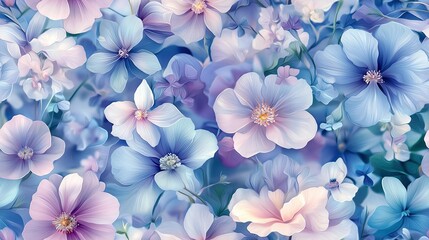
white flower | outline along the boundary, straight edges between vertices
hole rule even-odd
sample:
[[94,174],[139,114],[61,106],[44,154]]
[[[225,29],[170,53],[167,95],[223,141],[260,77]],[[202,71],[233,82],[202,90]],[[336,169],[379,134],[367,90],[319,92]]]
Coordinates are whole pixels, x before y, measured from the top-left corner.
[[324,13],[329,10],[334,3],[338,1],[339,0],[292,0],[292,4],[295,8],[301,15],[304,22],[309,23],[311,19],[311,21],[316,23],[320,23],[324,21],[325,19],[325,15]]
[[350,201],[352,200],[358,190],[358,187],[351,183],[343,183],[344,180],[347,174],[347,168],[344,163],[342,158],[338,158],[336,162],[330,162],[323,165],[321,171],[321,177],[325,184],[325,188],[331,192],[333,199],[339,202]]

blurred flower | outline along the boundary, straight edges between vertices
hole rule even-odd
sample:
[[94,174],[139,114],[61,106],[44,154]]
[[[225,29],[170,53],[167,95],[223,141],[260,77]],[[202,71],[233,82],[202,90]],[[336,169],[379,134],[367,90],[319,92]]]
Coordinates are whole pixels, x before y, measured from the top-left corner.
[[363,176],[364,178],[363,182],[364,184],[364,185],[372,187],[374,184],[373,180],[367,175],[371,174],[374,170],[373,167],[371,165],[367,164],[366,163],[363,167],[357,170],[356,169],[356,174],[358,177]]
[[330,162],[323,165],[321,171],[321,176],[322,180],[325,184],[325,188],[329,190],[334,200],[339,202],[352,201],[358,189],[355,185],[351,183],[343,182],[347,174],[347,167],[344,163],[343,159],[338,158],[336,162]]
[[64,27],[67,32],[74,34],[85,32],[91,29],[91,28],[94,23],[95,19],[100,18],[102,15],[100,11],[101,8],[106,8],[110,6],[112,0],[77,0],[25,0],[26,3],[32,8],[39,11],[43,15],[53,20],[64,20]]
[[213,107],[218,125],[221,130],[228,133],[235,133],[233,138],[235,150],[244,157],[250,157],[259,153],[266,153],[272,151],[276,145],[286,148],[291,148],[298,149],[302,148],[315,136],[317,129],[316,123],[312,115],[305,111],[312,104],[312,96],[311,89],[305,80],[299,80],[295,85],[279,85],[275,83],[277,77],[274,75],[267,76],[264,81],[255,73],[247,73],[240,78],[237,82],[234,89],[228,88],[219,94]]
[[221,61],[226,59],[230,59],[238,63],[245,62],[246,58],[252,55],[249,49],[251,46],[252,38],[249,34],[245,34],[242,36],[238,36],[237,30],[224,29],[221,35],[214,38],[213,42],[210,49],[211,51],[211,55],[213,62]]
[[32,219],[25,226],[23,233],[24,239],[62,239],[66,240],[77,239],[113,239],[115,232],[115,228],[111,225],[119,215],[119,204],[117,199],[108,193],[103,192],[105,187],[105,183],[100,183],[95,174],[91,172],[87,172],[82,177],[75,173],[62,177],[58,175],[52,175],[49,180],[45,179],[41,181],[36,192],[33,196],[30,207],[29,212]]
[[162,0],[162,4],[173,13],[170,22],[172,32],[182,38],[187,44],[201,40],[204,37],[207,27],[215,36],[219,36],[222,30],[223,25],[220,13],[226,13],[237,0],[178,0],[174,1],[166,0]]
[[18,76],[19,72],[15,61],[10,55],[10,54],[7,49],[7,46],[5,42],[0,42],[0,103],[8,98],[12,91],[13,84],[16,83]]
[[150,52],[136,47],[141,41],[143,37],[143,24],[141,20],[135,16],[127,16],[121,20],[119,24],[115,22],[107,20],[103,20],[100,25],[100,34],[98,41],[103,48],[103,52],[98,52],[94,54],[88,59],[87,68],[92,72],[102,74],[110,73],[110,83],[113,90],[119,93],[123,92],[129,77],[130,66],[134,66],[139,70],[150,75],[162,69],[156,56]]
[[295,8],[301,15],[302,16],[302,20],[306,23],[310,23],[310,20],[315,23],[321,23],[325,20],[325,16],[324,13],[328,11],[334,3],[338,1],[339,0],[322,0],[324,1],[316,0],[292,0],[292,4]]
[[[344,104],[346,112],[353,123],[362,126],[371,126],[379,122],[389,122],[393,114],[411,115],[420,110],[429,101],[425,94],[429,91],[429,81],[426,77],[429,73],[429,63],[427,55],[421,48],[421,44],[417,35],[405,26],[393,22],[380,26],[374,35],[362,30],[354,29],[347,30],[341,37],[342,46],[338,45],[330,45],[323,51],[316,53],[315,58],[318,73],[326,81],[333,84],[337,89],[345,95],[346,99]],[[397,41],[396,36],[402,36],[403,41]]]
[[175,222],[164,222],[158,227],[157,231],[161,239],[182,240],[182,239],[199,240],[214,240],[218,239],[239,240],[243,239],[244,235],[240,233],[235,233],[236,223],[228,216],[223,216],[215,218],[207,206],[195,203],[190,206],[184,218],[183,226]]
[[232,138],[230,137],[225,137],[221,140],[220,140],[218,144],[219,148],[218,154],[219,154],[220,159],[225,166],[231,167],[235,167],[239,165],[247,159],[243,158],[234,148],[234,143]]
[[228,207],[230,211],[230,215],[235,222],[250,222],[247,228],[250,232],[264,238],[273,232],[277,232],[285,236],[291,236],[305,230],[317,231],[319,232],[327,229],[329,222],[329,213],[325,208],[327,201],[327,190],[322,187],[312,188],[304,190],[294,197],[286,201],[285,194],[282,190],[270,191],[265,187],[258,193],[252,190],[246,189],[238,189],[234,194]]
[[126,140],[133,138],[133,132],[136,130],[140,137],[152,146],[156,146],[159,142],[160,138],[160,133],[157,127],[168,127],[172,125],[182,118],[184,117],[179,110],[171,103],[165,103],[153,109],[152,108],[154,104],[154,97],[152,91],[146,81],[147,80],[143,80],[136,90],[134,97],[134,102],[127,101],[115,102],[106,107],[104,112],[107,120],[113,124],[112,131],[112,135],[120,138]]
[[0,239],[5,240],[14,240],[16,239],[16,235],[15,234],[10,228],[6,227],[0,230]]
[[405,144],[406,138],[406,136],[404,135],[397,137],[392,137],[389,132],[385,132],[383,135],[384,145],[384,147],[386,151],[385,159],[389,161],[393,160],[394,159],[404,162],[409,160],[410,158],[410,152],[406,143]]
[[295,84],[298,80],[296,77],[299,73],[300,72],[299,69],[296,69],[292,68],[288,65],[284,66],[282,66],[277,69],[277,79],[276,84],[287,84],[291,85]]
[[422,176],[408,185],[408,191],[399,180],[393,177],[384,177],[382,180],[382,185],[388,206],[379,206],[370,217],[368,221],[368,225],[373,228],[380,230],[387,234],[395,231],[402,227],[407,227],[408,229],[417,231],[423,234],[426,234],[429,224],[429,216],[426,214],[429,210],[429,202],[425,200],[429,198],[429,178],[426,176]]
[[38,121],[34,121],[22,115],[17,115],[3,125],[0,131],[0,164],[3,168],[0,168],[0,177],[8,179],[20,179],[30,172],[30,171],[39,176],[45,175],[51,172],[54,168],[53,162],[58,159],[64,154],[65,144],[63,140],[57,137],[52,137],[48,127],[44,122]]
[[89,120],[86,116],[80,115],[71,115],[70,120],[64,124],[64,136],[70,143],[75,144],[78,151],[83,151],[89,147],[94,146],[100,145],[105,143],[108,137],[108,134],[106,130],[98,125],[97,121],[94,119]]

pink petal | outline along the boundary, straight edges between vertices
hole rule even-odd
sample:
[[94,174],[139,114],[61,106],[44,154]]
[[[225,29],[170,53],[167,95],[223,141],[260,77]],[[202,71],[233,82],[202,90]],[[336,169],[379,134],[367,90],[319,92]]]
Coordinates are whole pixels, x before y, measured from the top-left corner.
[[[24,239],[46,239],[50,236],[57,233],[55,228],[52,224],[52,221],[42,221],[30,220],[25,226],[22,235]],[[58,239],[61,240],[62,238]]]
[[213,107],[216,116],[216,120],[219,127],[222,131],[229,133],[234,133],[238,131],[246,126],[252,122],[251,115],[252,111],[249,107],[242,104],[239,100],[235,93],[233,89],[226,89],[218,95]]
[[255,124],[254,123],[250,130],[242,133],[240,132],[236,133],[233,138],[234,142],[234,147],[238,153],[244,157],[248,158],[255,155],[259,153],[266,153],[272,151],[275,147],[275,143],[267,139],[265,131],[265,127]]
[[204,20],[208,29],[216,36],[220,36],[222,30],[223,24],[221,17],[218,13],[208,8],[204,11]]
[[147,142],[154,148],[157,144],[158,145],[160,138],[160,133],[158,129],[155,125],[150,122],[146,120],[141,120],[136,122],[136,129],[141,138]]
[[25,142],[27,134],[33,122],[32,120],[22,115],[16,115],[9,121],[4,124],[0,130],[0,150],[7,154],[17,154],[20,149]]
[[42,0],[37,4],[37,8],[40,13],[45,16],[53,20],[58,20],[65,19],[69,16],[70,12],[69,1],[67,0]]
[[293,219],[305,205],[305,200],[303,196],[302,195],[298,195],[290,200],[289,202],[283,204],[281,208],[281,212],[282,218],[284,222],[287,222]]
[[239,101],[244,105],[245,105],[253,109],[255,107],[262,102],[261,96],[262,84],[263,81],[257,73],[251,72],[252,73],[247,73],[241,76],[238,80],[234,89]]
[[115,237],[115,229],[110,223],[109,225],[103,224],[92,224],[86,223],[82,225],[75,232],[74,234],[70,234],[69,237],[75,237],[73,238],[66,239],[68,240],[72,240],[91,239],[101,239],[114,239]]
[[83,0],[78,2],[76,1],[70,1],[71,5],[70,6],[70,13],[68,17],[64,22],[64,27],[67,32],[76,34],[77,33],[81,33],[87,31],[91,28],[94,23],[95,19],[101,17],[102,15],[99,8],[108,7],[113,0],[99,0],[93,1]]
[[297,215],[292,221],[285,223],[281,222],[269,223],[262,224],[256,223],[251,223],[247,228],[249,231],[261,237],[265,237],[271,233],[273,232],[277,232],[281,234],[286,236],[290,236],[294,234],[302,231],[305,227],[306,222],[302,215]]
[[112,224],[116,220],[119,215],[119,203],[117,199],[108,193],[102,192],[96,192],[84,201],[82,204],[74,213],[79,220],[82,224],[86,223],[101,224]]
[[59,187],[59,196],[61,200],[61,205],[64,212],[68,213],[72,213],[77,203],[77,200],[79,195],[82,189],[83,178],[76,173],[72,174],[70,174],[64,177]]
[[171,11],[176,15],[182,15],[191,10],[191,8],[193,1],[191,0],[173,0],[175,1],[169,0],[162,0],[162,5],[166,8]]
[[171,20],[172,26],[171,24],[171,29],[173,33],[181,37],[187,44],[198,41],[204,38],[206,30],[206,26],[204,20],[203,14],[196,15],[191,10],[183,15],[178,16],[176,15],[172,15]]
[[299,194],[304,196],[306,204],[300,212],[304,217],[306,222],[306,229],[310,229],[313,231],[323,231],[327,229],[329,224],[329,214],[327,210],[326,211],[326,206],[328,198],[328,191],[323,187],[315,187],[304,190]]
[[168,127],[172,125],[182,118],[184,118],[183,114],[178,110],[176,106],[170,103],[164,103],[153,110],[149,112],[147,119],[154,124],[160,127]]
[[11,179],[15,180],[16,179],[20,179],[26,175],[30,171],[28,161],[21,160],[16,154],[12,155],[8,155],[3,153],[4,152],[0,152],[0,178]]
[[236,0],[207,0],[207,4],[222,13],[227,13],[225,12],[229,11],[233,4],[234,4],[238,1]]
[[192,204],[188,210],[185,216],[183,224],[185,229],[189,236],[193,239],[206,239],[208,230],[209,230],[214,220],[214,216],[209,210],[207,206],[200,204]]
[[276,122],[270,125],[266,128],[266,137],[280,146],[286,148],[300,149],[306,146],[307,143],[314,138],[317,131],[317,125],[315,120],[312,115],[307,112],[303,111],[290,114],[287,118],[277,117],[275,118]]
[[140,85],[138,87],[134,95],[134,102],[138,109],[143,110],[147,110],[151,109],[154,104],[154,97],[151,89],[147,83],[148,82],[144,79]]
[[46,175],[50,173],[54,168],[53,162],[58,159],[64,154],[65,148],[65,142],[61,139],[56,137],[52,137],[52,146],[44,153],[39,155],[37,154],[34,155],[29,162],[29,167],[32,172],[37,175],[40,176]]
[[136,127],[136,120],[133,116],[132,118],[130,118],[122,124],[120,125],[113,125],[112,127],[112,131],[111,133],[112,135],[124,140],[128,140],[133,138],[133,133]]
[[105,116],[108,121],[115,125],[120,125],[126,122],[130,118],[134,118],[134,114],[137,109],[134,103],[133,103],[129,101],[122,101],[118,102],[114,102],[107,106],[104,111]]
[[60,215],[62,211],[60,203],[60,200],[57,187],[49,181],[45,179],[41,181],[37,189],[37,192],[34,194],[30,205],[29,212],[30,215],[33,220],[47,221],[51,221]]
[[34,153],[41,154],[43,153],[51,147],[51,136],[50,131],[48,127],[44,122],[40,121],[34,121],[27,133],[27,138],[25,144],[25,146],[27,146],[31,148],[34,152]]

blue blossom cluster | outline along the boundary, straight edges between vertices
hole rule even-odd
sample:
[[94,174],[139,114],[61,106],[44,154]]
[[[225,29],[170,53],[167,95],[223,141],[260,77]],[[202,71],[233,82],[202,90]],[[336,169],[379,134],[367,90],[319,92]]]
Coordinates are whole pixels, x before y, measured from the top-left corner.
[[347,240],[429,240],[429,1],[424,0],[41,0],[0,0],[0,240],[239,240],[244,239]]

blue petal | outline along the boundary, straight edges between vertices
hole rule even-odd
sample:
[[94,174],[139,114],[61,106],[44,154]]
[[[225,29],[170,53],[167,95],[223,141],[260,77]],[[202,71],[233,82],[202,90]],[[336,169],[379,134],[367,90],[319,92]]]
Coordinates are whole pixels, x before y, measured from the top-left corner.
[[413,214],[407,217],[404,217],[404,223],[402,227],[405,228],[412,230],[414,230],[426,235],[428,230],[429,222],[429,217],[426,212],[425,214]]
[[87,61],[86,66],[89,71],[96,73],[104,74],[112,70],[114,66],[118,63],[119,58],[117,54],[112,53],[108,52],[99,52],[90,56],[88,60]]
[[178,156],[183,159],[182,154],[186,153],[187,149],[192,143],[195,136],[195,128],[194,124],[191,119],[187,118],[183,118],[178,121],[173,125],[167,128],[162,129],[162,134],[161,139],[165,141],[165,144],[167,144],[170,151]]
[[161,70],[161,66],[159,62],[157,57],[154,54],[147,51],[140,51],[138,52],[130,53],[129,57],[135,66],[143,72],[150,75],[160,70]]
[[185,185],[183,181],[179,171],[177,171],[181,168],[187,168],[182,166],[174,170],[167,170],[158,172],[154,177],[155,181],[160,188],[164,190],[172,190],[177,191],[185,188]]
[[182,163],[192,169],[196,169],[200,167],[209,159],[213,157],[215,153],[218,149],[217,140],[214,134],[208,131],[204,130],[196,130],[196,133],[192,143],[181,155],[182,159]]
[[379,59],[380,65],[383,66],[383,69],[387,68],[394,62],[400,59],[420,50],[420,46],[421,44],[419,40],[418,35],[405,26],[394,22],[392,22],[385,24],[381,25],[377,30],[374,35],[377,40],[379,44],[378,46],[380,54]]
[[371,126],[381,121],[386,122],[390,121],[391,116],[390,105],[387,98],[375,82],[371,82],[368,86],[358,94],[349,98],[344,104],[346,112],[353,123],[360,126],[365,127]]
[[385,196],[387,202],[391,208],[397,210],[395,211],[401,212],[406,209],[407,203],[407,192],[405,188],[401,182],[396,178],[392,177],[384,177],[382,180],[382,185]]
[[130,50],[135,46],[142,40],[143,36],[143,24],[141,20],[137,17],[133,15],[132,15],[125,17],[121,22],[119,26],[118,33],[120,41],[122,46],[120,47],[125,49]]
[[110,83],[112,88],[115,92],[120,93],[124,90],[128,80],[128,72],[124,61],[119,61],[114,68],[110,78]]
[[377,64],[379,54],[378,47],[378,43],[376,39],[369,33],[365,31],[356,29],[352,29],[345,31],[341,38],[341,41],[343,45],[343,49],[348,58],[352,62],[357,66],[371,70],[378,70],[378,62]]
[[0,208],[1,208],[9,204],[13,201],[14,201],[17,196],[19,188],[20,182],[20,180],[13,180],[1,179],[0,177],[0,192],[2,193],[2,197],[0,199]]
[[425,210],[429,210],[429,178],[424,175],[412,182],[408,187],[408,198],[407,196],[408,206],[409,210],[413,213],[417,213],[417,212]]
[[100,35],[98,39],[99,42],[102,47],[112,52],[117,52],[121,47],[121,43],[119,39],[118,32],[119,25],[115,22],[110,21],[106,20],[103,20],[100,24]]
[[115,178],[121,183],[125,185],[130,185],[151,177],[159,171],[159,168],[157,164],[153,163],[151,159],[144,156],[127,147],[120,147],[113,152],[111,156],[112,172]]
[[400,227],[402,218],[401,212],[399,212],[396,210],[386,206],[382,206],[377,208],[371,216],[368,221],[368,225],[373,228],[381,230],[393,227],[394,226],[398,228]]

